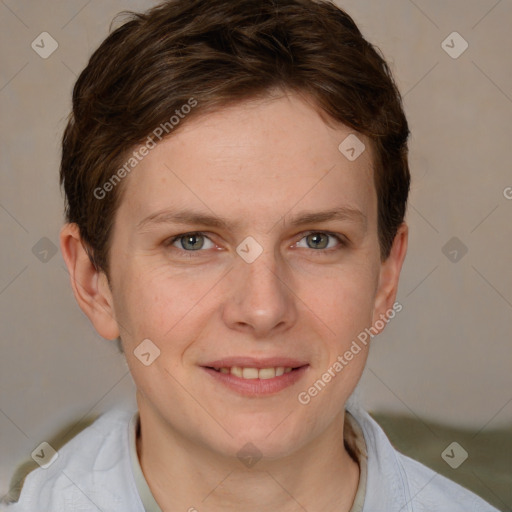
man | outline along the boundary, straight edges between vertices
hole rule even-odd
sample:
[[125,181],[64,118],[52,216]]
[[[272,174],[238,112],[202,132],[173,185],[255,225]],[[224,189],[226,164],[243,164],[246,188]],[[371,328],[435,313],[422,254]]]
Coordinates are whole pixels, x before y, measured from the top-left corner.
[[53,464],[28,475],[15,510],[187,511],[419,511],[482,512],[495,510],[476,496],[395,451],[378,425],[362,410],[345,406],[364,369],[371,340],[402,307],[395,299],[409,231],[404,221],[410,179],[407,158],[408,128],[397,89],[382,57],[363,37],[350,17],[332,4],[308,0],[172,1],[161,4],[145,14],[136,14],[104,41],[80,76],[73,92],[73,111],[64,135],[61,174],[67,201],[67,223],[61,231],[61,247],[78,304],[104,339],[119,339],[137,389],[137,412],[110,411],[62,448]]

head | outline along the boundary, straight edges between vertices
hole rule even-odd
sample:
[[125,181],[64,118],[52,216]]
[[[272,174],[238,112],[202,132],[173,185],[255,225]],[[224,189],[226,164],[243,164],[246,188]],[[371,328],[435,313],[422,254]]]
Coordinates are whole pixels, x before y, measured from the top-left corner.
[[[391,73],[379,51],[365,40],[351,18],[331,3],[307,0],[229,1],[168,1],[144,14],[133,14],[101,44],[78,79],[73,92],[73,109],[63,137],[61,180],[65,190],[67,223],[61,233],[61,245],[78,303],[103,338],[120,338],[138,393],[139,404],[180,435],[224,453],[235,452],[249,439],[273,456],[284,455],[315,438],[339,415],[363,370],[369,344],[361,344],[359,352],[308,406],[297,401],[298,392],[308,388],[350,348],[357,336],[393,310],[400,271],[407,247],[407,229],[404,220],[410,178],[407,160],[408,127]],[[239,357],[291,359],[303,368],[297,383],[266,397],[243,396],[217,383],[208,366]],[[150,348],[152,364],[144,365],[136,355],[142,340],[151,340]],[[270,433],[287,411],[292,412],[286,430]],[[197,403],[208,403],[208,414]]]

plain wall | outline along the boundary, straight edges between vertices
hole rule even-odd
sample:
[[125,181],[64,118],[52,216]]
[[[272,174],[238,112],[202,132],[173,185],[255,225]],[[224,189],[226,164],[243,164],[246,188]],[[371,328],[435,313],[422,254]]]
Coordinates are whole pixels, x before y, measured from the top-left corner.
[[[510,131],[512,125],[511,2],[488,0],[417,1],[403,0],[350,0],[338,2],[354,17],[366,37],[380,48],[389,61],[404,99],[404,104],[411,128],[410,161],[413,181],[407,218],[410,228],[410,242],[397,299],[404,307],[382,334],[372,341],[371,355],[357,393],[371,411],[391,411],[478,429],[512,424],[512,345],[509,337],[512,326],[512,187]],[[63,200],[58,184],[60,139],[69,110],[72,85],[93,51],[106,35],[114,14],[125,9],[145,9],[156,3],[142,0],[86,1],[53,0],[42,2],[7,0],[0,4],[0,83],[1,141],[0,225],[2,232],[0,291],[1,331],[0,385],[0,494],[6,493],[13,470],[42,441],[86,415],[97,414],[120,402],[134,404],[134,385],[126,365],[115,344],[99,337],[75,302],[60,252],[51,257],[51,243],[58,248],[58,235],[63,219]],[[48,59],[42,59],[30,46],[42,31],[50,33],[60,46]],[[445,53],[440,43],[457,30],[470,46],[457,60]],[[456,247],[458,262],[449,261],[456,255],[443,248],[455,236],[468,250],[461,259],[461,247]],[[47,262],[40,261],[33,252],[49,249]]]

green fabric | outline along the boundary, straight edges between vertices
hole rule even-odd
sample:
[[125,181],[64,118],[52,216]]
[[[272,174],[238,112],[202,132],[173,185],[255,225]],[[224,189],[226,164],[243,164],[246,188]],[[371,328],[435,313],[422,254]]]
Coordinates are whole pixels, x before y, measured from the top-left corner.
[[[478,430],[455,428],[416,417],[378,413],[371,413],[372,417],[377,421],[397,450],[477,494],[501,511],[512,511],[512,428],[491,429],[488,427]],[[460,444],[468,453],[468,457],[457,469],[453,469],[442,459],[441,453],[454,441]]]

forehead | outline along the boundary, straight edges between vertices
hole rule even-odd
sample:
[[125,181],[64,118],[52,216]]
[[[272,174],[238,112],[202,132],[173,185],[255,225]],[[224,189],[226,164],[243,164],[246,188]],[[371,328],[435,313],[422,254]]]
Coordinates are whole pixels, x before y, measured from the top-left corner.
[[[312,106],[292,93],[282,97],[241,103],[191,120],[171,136],[161,142],[146,155],[126,179],[125,188],[118,214],[137,222],[159,211],[170,208],[174,210],[195,208],[209,214],[214,212],[220,216],[241,222],[246,219],[270,226],[289,212],[324,210],[342,207],[361,211],[371,221],[376,215],[376,196],[374,187],[371,148],[366,138],[343,125],[333,127],[327,124]],[[354,160],[352,148],[360,155]]]

